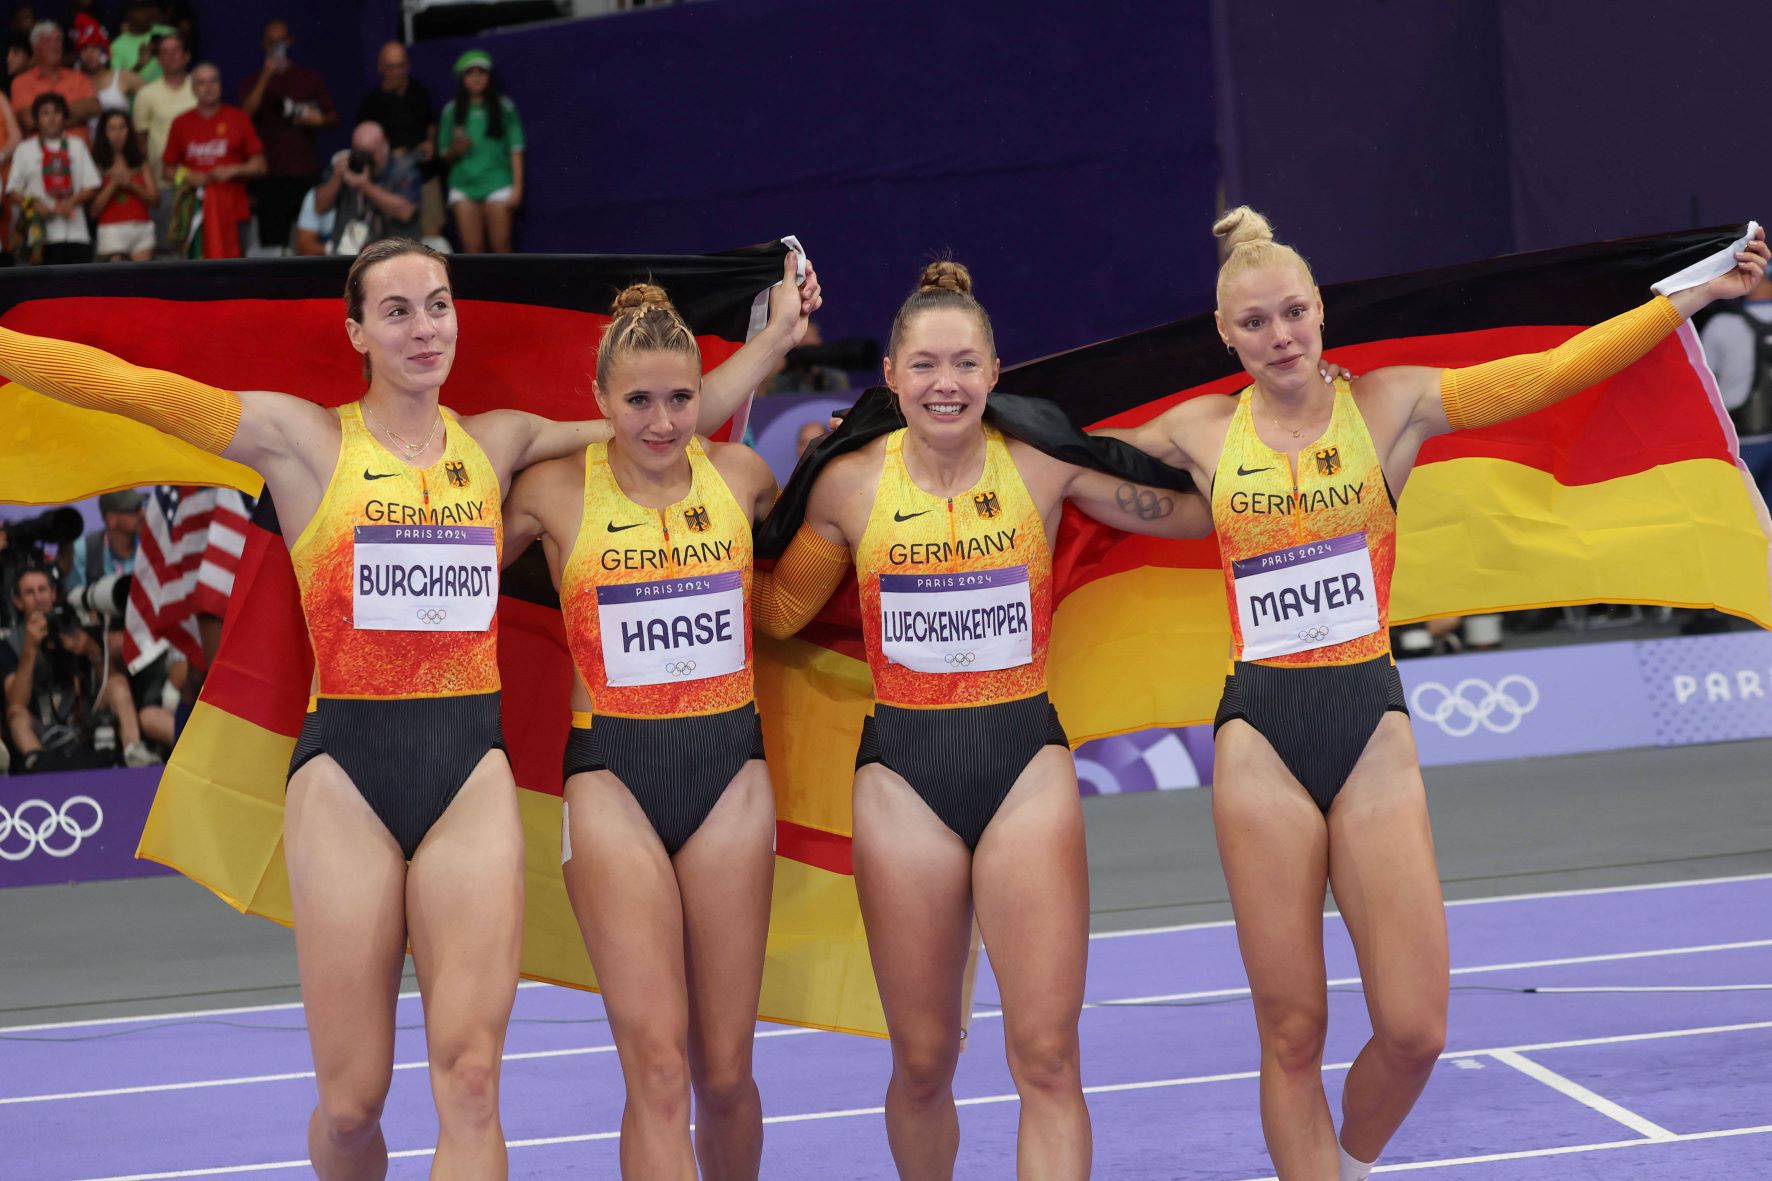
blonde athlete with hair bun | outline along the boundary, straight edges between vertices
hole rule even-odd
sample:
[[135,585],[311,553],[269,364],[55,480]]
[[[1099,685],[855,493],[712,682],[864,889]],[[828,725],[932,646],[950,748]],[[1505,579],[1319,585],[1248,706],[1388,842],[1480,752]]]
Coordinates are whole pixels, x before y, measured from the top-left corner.
[[[1501,422],[1551,404],[1626,368],[1697,310],[1752,289],[1767,264],[1764,239],[1750,242],[1733,272],[1589,328],[1551,350],[1455,369],[1395,365],[1328,387],[1316,379],[1325,306],[1307,265],[1253,210],[1240,206],[1213,226],[1230,247],[1218,277],[1216,318],[1220,334],[1253,380],[1239,395],[1191,398],[1133,431],[1106,431],[1187,472],[1210,493],[1231,608],[1233,663],[1217,718],[1214,818],[1261,1040],[1261,1122],[1281,1181],[1361,1181],[1412,1107],[1443,1047],[1448,989],[1447,937],[1424,791],[1386,626],[1395,546],[1395,504],[1423,442],[1439,434]],[[1354,943],[1374,1033],[1348,1073],[1339,1143],[1320,1077],[1327,1013],[1321,911],[1327,882]],[[1308,609],[1278,621],[1272,608],[1282,596]]]
[[697,437],[702,362],[695,338],[660,287],[640,283],[619,294],[598,355],[595,395],[613,434],[579,454],[535,466],[521,476],[506,508],[514,555],[539,536],[560,600],[574,664],[573,724],[564,759],[563,877],[604,997],[627,1088],[620,1142],[621,1172],[628,1178],[694,1181],[698,1160],[706,1177],[755,1179],[761,1162],[762,1113],[750,1061],[771,901],[775,814],[753,689],[749,604],[752,526],[776,499],[776,484],[768,466],[751,448]]
[[1201,498],[1143,486],[1059,460],[982,421],[1000,367],[990,323],[964,266],[942,261],[929,266],[896,317],[883,370],[904,426],[830,461],[814,481],[803,524],[768,578],[757,578],[756,625],[775,637],[791,634],[818,612],[853,560],[876,704],[860,738],[853,797],[854,869],[872,959],[891,1039],[893,1069],[885,1101],[888,1138],[901,1178],[951,1178],[960,1134],[951,1086],[965,1020],[960,1001],[975,909],[1001,993],[1008,1064],[1021,1099],[1017,1171],[1020,1178],[1084,1179],[1090,1172],[1093,1141],[1081,1085],[1077,1025],[1083,998],[1089,914],[1083,819],[1072,757],[1046,690],[1045,665],[1053,606],[1052,549],[1065,500],[1099,521],[1133,532],[1164,536],[1202,535],[1210,524]]
[[[315,656],[314,697],[290,767],[283,830],[300,978],[319,1095],[307,1129],[310,1163],[322,1181],[382,1177],[388,1164],[380,1117],[392,1077],[396,1003],[404,956],[410,942],[424,1004],[430,1079],[440,1127],[430,1176],[484,1181],[508,1175],[498,1108],[501,1053],[516,986],[521,935],[523,841],[512,774],[499,738],[495,608],[503,533],[501,494],[518,468],[581,450],[610,431],[602,422],[558,423],[510,409],[461,418],[438,404],[454,359],[459,326],[446,258],[410,239],[374,243],[354,260],[346,282],[344,327],[370,384],[360,400],[332,409],[281,393],[224,391],[172,373],[133,366],[91,347],[0,330],[0,374],[58,400],[131,418],[259,471],[278,507]],[[718,404],[728,412],[800,335],[820,298],[812,276],[796,291],[790,254],[766,331],[723,366]]]

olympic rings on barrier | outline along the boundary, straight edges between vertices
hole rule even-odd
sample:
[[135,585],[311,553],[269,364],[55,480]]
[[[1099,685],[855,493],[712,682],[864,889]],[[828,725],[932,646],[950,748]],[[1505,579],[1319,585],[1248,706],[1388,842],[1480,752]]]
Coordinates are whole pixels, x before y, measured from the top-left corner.
[[1465,678],[1451,688],[1436,682],[1422,682],[1409,696],[1413,714],[1437,725],[1450,736],[1463,737],[1472,734],[1479,726],[1497,734],[1510,732],[1518,727],[1526,714],[1532,712],[1540,701],[1540,691],[1531,678],[1511,673],[1492,685],[1481,678]]
[[1314,625],[1298,632],[1299,640],[1309,642],[1320,642],[1326,640],[1330,634],[1330,627],[1319,625]]
[[663,666],[666,673],[675,676],[682,676],[694,671],[697,666],[695,661],[691,660],[668,662]]
[[945,662],[951,666],[962,668],[968,667],[977,661],[977,653],[970,652],[950,653],[944,656]]
[[448,613],[442,608],[418,608],[415,613],[420,623],[439,624],[445,621]]
[[[88,795],[77,795],[64,800],[59,809],[42,799],[28,799],[18,802],[10,812],[0,805],[0,859],[15,862],[23,861],[39,850],[52,857],[65,858],[78,851],[84,839],[98,833],[105,817],[99,803]],[[78,805],[91,809],[90,824],[83,825],[78,822],[75,809]],[[26,817],[30,810],[42,810],[42,819],[34,824]],[[15,834],[25,842],[22,851],[9,848]]]

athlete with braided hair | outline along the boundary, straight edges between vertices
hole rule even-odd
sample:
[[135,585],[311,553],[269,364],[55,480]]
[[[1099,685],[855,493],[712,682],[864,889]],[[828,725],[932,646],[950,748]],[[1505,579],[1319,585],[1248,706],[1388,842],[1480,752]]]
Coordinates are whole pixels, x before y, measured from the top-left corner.
[[[1106,431],[1187,472],[1210,493],[1231,607],[1233,663],[1217,718],[1214,818],[1261,1040],[1261,1115],[1269,1149],[1282,1181],[1361,1181],[1411,1108],[1443,1047],[1448,989],[1447,936],[1423,785],[1387,633],[1389,592],[1395,554],[1395,504],[1423,442],[1448,431],[1494,424],[1542,408],[1623,370],[1709,302],[1750,291],[1767,265],[1763,233],[1748,243],[1732,271],[1587,329],[1552,350],[1455,369],[1391,366],[1327,388],[1315,378],[1322,347],[1323,300],[1302,257],[1275,239],[1264,217],[1241,206],[1213,227],[1230,246],[1218,278],[1216,319],[1221,337],[1253,380],[1240,395],[1190,398],[1133,431]],[[1339,1144],[1320,1077],[1327,1013],[1321,909],[1327,884],[1353,940],[1374,1032],[1346,1079]]]

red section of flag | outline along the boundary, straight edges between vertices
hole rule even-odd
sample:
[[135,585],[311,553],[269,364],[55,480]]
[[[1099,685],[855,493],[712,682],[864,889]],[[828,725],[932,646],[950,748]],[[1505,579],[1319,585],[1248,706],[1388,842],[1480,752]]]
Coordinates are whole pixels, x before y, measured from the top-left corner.
[[785,820],[777,820],[776,854],[838,875],[853,876],[852,841],[849,837],[799,825]]
[[574,673],[567,647],[560,609],[503,596],[499,600],[499,655],[503,736],[516,783],[523,788],[557,796],[561,795],[564,746],[570,722],[570,704]]
[[230,600],[217,659],[204,684],[203,700],[264,729],[293,738],[298,735],[312,683],[313,661],[300,610],[299,590],[283,537],[249,523],[236,575],[236,592]]

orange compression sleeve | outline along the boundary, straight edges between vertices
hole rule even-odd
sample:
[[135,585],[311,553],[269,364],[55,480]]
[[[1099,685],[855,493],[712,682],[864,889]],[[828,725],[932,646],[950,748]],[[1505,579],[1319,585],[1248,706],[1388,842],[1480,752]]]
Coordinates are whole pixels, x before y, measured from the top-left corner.
[[1684,319],[1667,298],[1658,296],[1650,302],[1581,332],[1549,351],[1508,357],[1463,368],[1445,369],[1441,377],[1441,395],[1446,414],[1454,430],[1492,425],[1541,409],[1621,371],[1646,354]]
[[37,392],[80,407],[123,415],[216,454],[222,453],[233,438],[242,414],[239,395],[165,371],[136,366],[90,346],[20,333],[0,327],[0,374]]
[[751,608],[753,626],[771,637],[782,638],[792,635],[812,620],[840,583],[850,563],[848,547],[828,540],[803,523],[771,572],[758,571],[753,575]]

